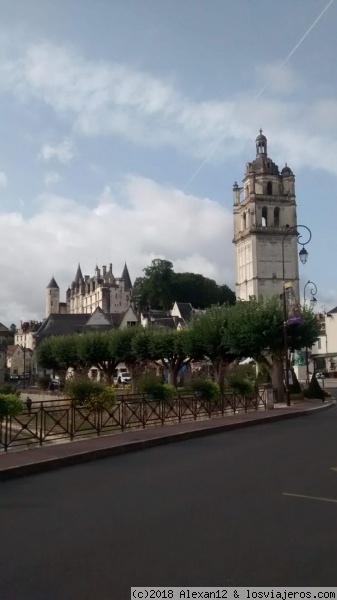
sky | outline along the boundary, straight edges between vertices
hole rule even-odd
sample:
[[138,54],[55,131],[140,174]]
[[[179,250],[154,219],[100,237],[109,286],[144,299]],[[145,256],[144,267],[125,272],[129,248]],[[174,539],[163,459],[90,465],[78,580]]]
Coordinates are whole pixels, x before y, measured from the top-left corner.
[[242,181],[246,163],[255,158],[255,138],[261,126],[268,139],[268,153],[281,169],[286,161],[295,173],[298,222],[312,229],[308,263],[300,268],[301,290],[309,279],[317,285],[317,308],[329,310],[337,305],[335,258],[337,254],[336,218],[337,160],[336,36],[337,0],[185,0],[0,0],[0,321],[6,325],[29,319],[44,319],[45,289],[53,274],[60,287],[62,302],[80,261],[83,273],[93,276],[95,267],[112,263],[115,276],[120,276],[126,260],[133,281],[154,258],[171,259],[175,270],[201,273],[235,289],[235,260],[233,243],[233,181]]

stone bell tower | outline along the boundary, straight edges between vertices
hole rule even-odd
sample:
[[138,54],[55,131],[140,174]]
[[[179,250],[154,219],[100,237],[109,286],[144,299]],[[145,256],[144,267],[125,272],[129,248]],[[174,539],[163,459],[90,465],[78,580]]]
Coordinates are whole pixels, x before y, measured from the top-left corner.
[[[242,188],[235,182],[233,187],[234,215],[234,239],[236,263],[236,294],[238,299],[247,300],[251,298],[269,297],[275,294],[281,294],[283,289],[282,256],[282,240],[287,229],[297,225],[295,193],[295,176],[287,164],[280,173],[278,167],[269,157],[267,151],[267,139],[261,131],[256,140],[256,159],[247,163]],[[284,240],[285,270],[285,280],[292,283],[295,294],[299,296],[298,246],[296,232],[288,234]]]
[[60,311],[60,301],[59,303],[60,292],[59,287],[53,276],[46,289],[46,318],[51,314],[58,314]]

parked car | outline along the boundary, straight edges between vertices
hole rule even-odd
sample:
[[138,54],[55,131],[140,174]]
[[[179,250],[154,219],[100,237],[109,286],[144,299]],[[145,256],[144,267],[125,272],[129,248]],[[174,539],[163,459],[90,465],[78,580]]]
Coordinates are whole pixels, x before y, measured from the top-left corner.
[[120,373],[120,374],[118,377],[118,383],[124,384],[128,384],[131,383],[131,378],[130,373],[126,372],[122,372],[124,373]]
[[318,372],[316,374],[316,378],[319,379],[325,379],[325,377],[324,373]]

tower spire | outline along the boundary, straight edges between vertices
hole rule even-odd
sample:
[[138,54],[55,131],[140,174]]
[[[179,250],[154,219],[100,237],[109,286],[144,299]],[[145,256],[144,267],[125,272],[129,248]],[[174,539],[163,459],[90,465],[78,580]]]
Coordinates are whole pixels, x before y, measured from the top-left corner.
[[124,268],[122,274],[122,278],[124,281],[124,287],[125,291],[128,291],[132,289],[132,284],[128,269],[126,262],[125,263]]

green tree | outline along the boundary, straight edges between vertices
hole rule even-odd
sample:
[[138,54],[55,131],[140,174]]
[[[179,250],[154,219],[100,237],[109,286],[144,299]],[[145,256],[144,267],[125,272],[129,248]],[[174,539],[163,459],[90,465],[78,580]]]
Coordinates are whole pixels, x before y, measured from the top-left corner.
[[[284,336],[282,304],[278,295],[268,299],[245,301],[237,302],[235,306],[231,307],[231,314],[225,331],[226,345],[230,346],[231,350],[240,357],[250,357],[266,367],[271,376],[273,387],[277,390],[280,402],[284,399],[283,369],[284,359]],[[288,329],[288,346],[294,350],[303,348],[305,346],[311,347],[318,337],[320,326],[311,310],[304,307],[302,312],[303,322]]]
[[178,330],[162,329],[154,329],[150,338],[150,355],[164,367],[168,372],[168,383],[173,386],[177,387],[177,379],[180,369],[191,361],[193,357],[192,353],[191,334],[189,329]]
[[203,309],[218,304],[235,304],[235,293],[226,285],[218,286],[215,281],[202,275],[188,272],[182,273],[174,273],[172,262],[161,259],[154,259],[150,265],[144,269],[145,275],[136,279],[133,289],[132,297],[133,301],[138,308],[143,309],[150,307],[154,309],[161,309],[166,310],[170,309],[174,301],[191,303],[192,307]]
[[220,305],[225,304],[234,305],[236,302],[236,296],[234,292],[226,285],[222,285],[218,286],[218,302]]
[[140,283],[140,290],[138,293],[140,305],[140,308],[145,308],[147,305],[154,309],[160,309],[167,310],[171,308],[173,300],[172,292],[173,266],[171,262],[163,259],[154,259],[149,267],[144,268],[145,275]]
[[222,306],[215,306],[208,309],[202,315],[197,315],[192,319],[191,328],[191,336],[193,340],[194,350],[194,354],[202,355],[210,360],[212,364],[214,378],[223,392],[225,374],[228,367],[237,357],[237,353],[233,350],[230,342],[228,342],[224,333],[227,327],[231,314],[232,307],[224,305]]
[[172,296],[175,301],[182,302],[189,302],[194,308],[203,309],[219,302],[219,288],[214,280],[207,278],[200,274],[190,273],[174,273],[172,281]]
[[113,330],[106,332],[89,332],[82,335],[78,336],[78,355],[81,362],[89,368],[93,366],[102,371],[109,386],[112,382],[114,372],[120,361],[119,357],[116,354],[115,336],[118,332]]
[[142,358],[142,349],[139,347],[139,355],[136,351],[134,341],[137,336],[141,336],[144,331],[144,329],[140,327],[128,327],[124,329],[117,330],[110,341],[114,348],[114,354],[119,361],[120,362],[125,364],[131,376],[132,391],[135,392],[137,381],[141,373],[145,366],[144,360]]
[[77,334],[73,334],[66,336],[54,336],[44,339],[39,346],[37,350],[37,362],[43,369],[50,369],[55,372],[60,376],[62,382],[64,383],[68,369],[72,368],[75,372],[88,364],[81,358],[79,351],[79,341],[81,337]]

